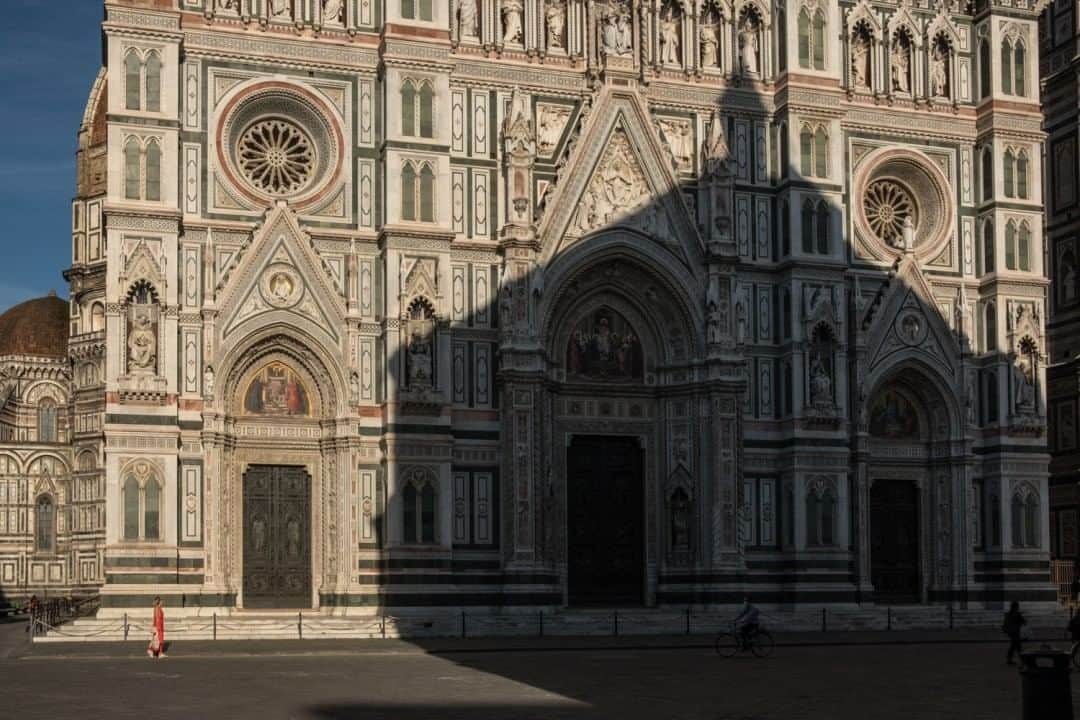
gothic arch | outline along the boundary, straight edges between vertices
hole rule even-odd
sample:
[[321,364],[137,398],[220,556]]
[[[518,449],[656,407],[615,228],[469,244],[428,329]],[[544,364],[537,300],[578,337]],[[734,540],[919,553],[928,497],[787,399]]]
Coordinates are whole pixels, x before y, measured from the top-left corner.
[[[556,358],[572,327],[569,318],[576,308],[589,305],[582,299],[591,298],[600,304],[604,298],[619,298],[626,308],[631,308],[652,335],[642,340],[653,345],[644,349],[651,363],[685,362],[703,353],[704,341],[699,329],[706,327],[699,303],[693,301],[695,279],[652,241],[630,230],[618,229],[592,237],[587,243],[579,243],[557,256],[545,272],[545,285],[553,290],[542,297],[538,311],[540,334]],[[645,282],[644,286],[632,286],[633,277]],[[673,338],[681,340],[681,349]]]
[[269,363],[277,360],[289,366],[302,379],[309,394],[310,410],[309,417],[317,419],[331,419],[340,414],[348,404],[347,390],[348,384],[340,364],[335,358],[335,354],[329,351],[317,340],[296,327],[276,323],[262,328],[237,343],[213,365],[222,369],[220,374],[222,391],[216,408],[227,415],[238,416],[243,403],[243,395],[253,377]]
[[[869,391],[865,393],[863,413],[867,424],[873,421],[871,415],[879,398],[890,390],[898,390],[910,399],[920,417],[922,428],[921,441],[936,441],[961,438],[966,426],[959,400],[960,394],[940,372],[920,359],[898,355],[894,362],[871,373],[864,381],[864,385]],[[934,414],[931,408],[939,408],[941,412]]]

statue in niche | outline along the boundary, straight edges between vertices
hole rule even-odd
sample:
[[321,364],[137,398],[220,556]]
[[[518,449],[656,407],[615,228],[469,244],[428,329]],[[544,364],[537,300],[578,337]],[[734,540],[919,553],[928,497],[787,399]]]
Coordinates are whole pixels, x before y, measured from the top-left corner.
[[155,369],[156,361],[156,349],[157,343],[156,332],[153,326],[152,320],[148,315],[136,314],[132,319],[128,342],[129,354],[129,369],[139,371],[149,371]]
[[602,25],[601,40],[605,54],[615,56],[624,56],[631,53],[633,44],[632,39],[632,25],[629,8],[621,3],[609,7],[603,18]]
[[565,48],[565,41],[566,9],[564,4],[558,0],[554,0],[547,3],[545,10],[545,19],[547,34],[547,46],[550,48],[556,48],[560,49]]
[[813,359],[810,370],[810,390],[811,404],[817,406],[829,406],[833,404],[832,380],[826,367],[820,352]]
[[212,366],[208,364],[204,369],[203,382],[203,388],[205,396],[213,396],[214,393],[215,377],[214,371]]
[[725,119],[720,113],[718,109],[714,110],[710,119],[706,141],[703,147],[703,163],[706,173],[713,177],[722,178],[731,175],[731,151],[726,140]]
[[1064,298],[1066,302],[1071,302],[1075,300],[1077,296],[1077,290],[1076,286],[1077,276],[1075,265],[1071,262],[1066,262],[1063,275],[1064,293]]
[[1017,409],[1022,412],[1029,413],[1034,411],[1035,405],[1035,392],[1034,363],[1025,351],[1019,358],[1014,372],[1015,376],[1015,397]]
[[360,379],[359,374],[355,371],[350,372],[350,399],[353,404],[359,403],[360,398]]
[[701,63],[702,67],[711,68],[716,68],[719,64],[718,32],[716,24],[706,22],[701,25],[699,32],[699,43],[701,50]]
[[723,330],[723,321],[722,312],[718,304],[714,303],[710,303],[707,312],[707,342],[711,344],[718,344],[722,342]]
[[660,29],[661,63],[671,65],[681,65],[679,49],[680,42],[681,18],[677,14],[673,6],[668,6],[667,12],[660,15]]
[[870,41],[863,30],[858,30],[852,39],[851,52],[851,71],[853,87],[857,89],[869,89],[870,67]]
[[905,93],[910,93],[910,74],[911,56],[909,42],[905,36],[900,36],[893,42],[890,60],[890,68],[892,88],[894,92]]
[[743,74],[756,74],[760,72],[759,63],[759,37],[757,22],[751,14],[747,14],[739,31],[740,53],[741,67]]
[[322,6],[323,10],[323,21],[335,24],[342,24],[344,17],[344,0],[323,0]]
[[931,55],[930,79],[931,91],[931,96],[937,98],[946,98],[949,96],[948,77],[948,52],[941,42],[935,42]]
[[670,498],[671,528],[671,546],[673,550],[686,552],[690,547],[691,505],[689,497],[684,489],[678,487],[672,494]]
[[506,0],[502,6],[503,36],[502,40],[504,44],[520,44],[522,41],[522,34],[523,26],[522,22],[523,10],[522,3],[518,0]]
[[241,0],[224,0],[221,6],[222,11],[223,10],[229,11],[231,14],[239,16],[241,13]]
[[430,338],[419,327],[413,327],[410,331],[407,349],[408,382],[410,388],[414,389],[431,387],[433,383],[432,351]]
[[269,14],[272,19],[288,19],[292,12],[291,0],[269,0]]
[[478,36],[479,32],[479,21],[476,0],[461,0],[458,6],[458,25],[459,36],[473,38]]

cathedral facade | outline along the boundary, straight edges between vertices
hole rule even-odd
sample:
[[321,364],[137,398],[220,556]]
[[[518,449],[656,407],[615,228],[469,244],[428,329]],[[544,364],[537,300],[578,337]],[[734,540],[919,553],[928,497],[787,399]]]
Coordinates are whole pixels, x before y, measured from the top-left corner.
[[[15,495],[0,494],[0,568],[0,588],[100,593],[103,614],[146,605],[155,594],[179,610],[294,608],[341,612],[424,606],[530,607],[716,604],[752,597],[763,603],[977,603],[1053,600],[1048,564],[1042,156],[1036,2],[765,0],[110,0],[105,3],[104,61],[80,127],[67,338],[51,395],[10,379],[3,456]],[[40,436],[45,399],[51,398],[64,434]],[[53,457],[45,480],[32,462]],[[10,369],[26,349],[14,341]]]

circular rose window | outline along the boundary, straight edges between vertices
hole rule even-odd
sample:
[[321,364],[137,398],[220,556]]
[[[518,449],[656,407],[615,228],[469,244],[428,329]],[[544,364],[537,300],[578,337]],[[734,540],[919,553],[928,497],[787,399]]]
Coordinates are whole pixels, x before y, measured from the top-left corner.
[[310,183],[316,163],[314,146],[309,136],[294,123],[280,119],[271,119],[258,122],[250,126],[241,136],[238,149],[238,164],[246,179],[257,188],[273,195],[291,195],[302,191]]
[[912,194],[901,184],[891,179],[880,179],[872,182],[865,192],[863,202],[865,215],[871,230],[878,239],[896,248],[902,248],[904,244],[903,236],[905,223],[910,219],[912,231],[918,228],[918,209]]

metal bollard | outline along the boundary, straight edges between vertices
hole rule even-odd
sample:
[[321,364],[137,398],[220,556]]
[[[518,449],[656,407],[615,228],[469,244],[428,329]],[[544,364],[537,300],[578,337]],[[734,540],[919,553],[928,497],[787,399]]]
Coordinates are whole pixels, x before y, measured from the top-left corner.
[[466,627],[466,615],[465,611],[462,611],[461,616],[461,636],[464,640],[467,636]]
[[618,636],[619,632],[618,615],[617,609],[614,613],[614,636]]
[[827,609],[823,607],[822,610],[822,633],[827,632]]
[[381,631],[381,635],[382,639],[386,640],[386,618],[385,614],[380,616]]
[[544,637],[544,617],[543,610],[540,610],[538,614],[539,616],[539,637]]
[[686,610],[686,635],[691,635],[691,608],[688,606]]
[[1054,651],[1021,652],[1022,716],[1023,720],[1074,720],[1069,673],[1070,656],[1066,653]]
[[123,627],[124,641],[128,641],[129,631],[128,615],[125,611],[123,621]]
[[887,630],[892,631],[892,615],[891,606],[887,608]]
[[298,637],[301,641],[303,638],[303,617],[302,612],[298,612]]
[[213,615],[213,640],[217,641],[217,616],[216,611]]

